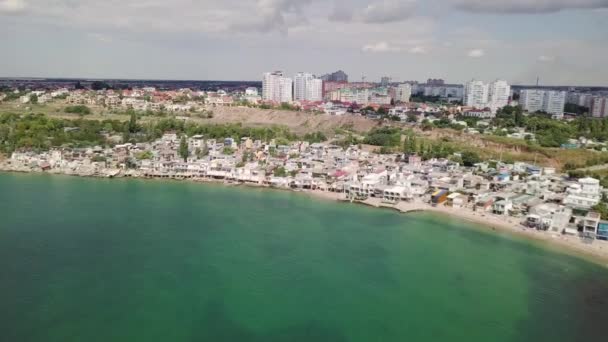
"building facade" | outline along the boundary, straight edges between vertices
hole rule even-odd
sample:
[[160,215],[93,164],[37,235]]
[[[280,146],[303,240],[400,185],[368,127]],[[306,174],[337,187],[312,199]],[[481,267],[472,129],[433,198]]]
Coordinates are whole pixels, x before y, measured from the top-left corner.
[[465,106],[471,107],[479,109],[483,109],[487,107],[488,103],[488,97],[489,89],[488,85],[481,81],[471,80],[465,84],[464,91],[464,100],[463,102]]
[[402,83],[404,84],[399,84],[396,89],[396,100],[402,102],[409,102],[411,98],[412,90],[412,89],[411,85],[407,83]]
[[320,79],[313,78],[307,85],[307,91],[306,100],[315,102],[324,100],[323,99],[323,81]]
[[543,111],[544,91],[535,89],[525,89],[520,91],[520,96],[519,103],[523,110],[533,113],[539,111]]
[[593,97],[593,98],[590,102],[590,113],[592,117],[601,118],[607,117],[608,115],[608,97]]
[[294,100],[299,101],[303,101],[307,99],[307,87],[310,81],[314,78],[312,74],[300,72],[295,75],[293,80],[294,84]]
[[293,98],[292,83],[293,83],[291,78],[284,77],[282,71],[276,71],[274,72],[268,72],[263,75],[262,98],[264,101],[285,102],[292,102]]
[[566,98],[566,91],[545,91],[544,95],[543,104],[543,111],[552,115],[555,119],[559,119],[563,118],[565,104]]
[[344,71],[340,70],[333,73],[324,75],[320,77],[323,81],[328,82],[348,82],[348,76]]
[[520,97],[519,104],[524,110],[530,113],[541,111],[552,115],[556,119],[560,119],[563,117],[566,100],[566,92],[563,91],[532,89],[523,89],[520,93]]
[[492,112],[492,113],[496,113],[498,109],[502,108],[508,105],[511,91],[511,87],[506,81],[502,80],[497,80],[489,84],[488,99],[488,106]]

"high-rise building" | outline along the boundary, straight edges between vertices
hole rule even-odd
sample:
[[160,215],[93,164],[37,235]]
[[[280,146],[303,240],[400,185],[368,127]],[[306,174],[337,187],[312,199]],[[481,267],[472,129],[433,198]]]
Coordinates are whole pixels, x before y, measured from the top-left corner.
[[488,85],[481,81],[471,80],[465,84],[464,91],[464,105],[467,106],[482,109],[486,108],[488,104],[488,97],[489,89]]
[[519,104],[522,108],[522,109],[531,113],[543,110],[544,94],[544,90],[532,89],[524,89],[520,91],[520,95]]
[[341,70],[340,70],[333,73],[324,75],[320,77],[323,81],[328,82],[348,82],[348,75]]
[[502,108],[508,105],[511,91],[510,85],[506,81],[502,80],[497,80],[489,84],[488,97],[488,106],[492,113],[496,113],[498,109]]
[[426,84],[428,85],[437,86],[441,86],[445,84],[445,81],[442,79],[433,79],[429,78]]
[[389,85],[390,81],[390,77],[386,76],[382,76],[384,77],[381,77],[381,81],[380,83],[382,87],[387,87]]
[[520,91],[520,96],[519,105],[526,111],[532,113],[540,111],[553,115],[553,117],[559,119],[563,117],[566,98],[566,92],[564,91],[543,90],[537,89],[524,89]]
[[561,119],[563,117],[566,98],[566,91],[545,91],[543,101],[543,111],[547,113],[552,114],[553,118],[557,119]]
[[402,83],[404,84],[399,84],[396,90],[396,100],[402,102],[409,102],[411,97],[412,91],[412,87],[411,85],[407,83]]
[[591,103],[593,98],[594,98],[593,94],[587,93],[571,92],[567,94],[566,103],[573,104],[584,107],[589,108],[591,107]]
[[608,116],[608,97],[604,97],[596,96],[598,97],[593,97],[592,101],[591,99],[590,113],[592,117],[602,118]]
[[293,100],[292,89],[292,82],[291,78],[284,77],[282,71],[267,72],[263,76],[262,99],[266,101],[285,102],[290,102]]
[[308,73],[301,73],[296,74],[294,78],[294,100],[299,101],[321,101],[323,97],[323,80],[315,78],[312,74]]
[[284,77],[280,79],[280,102],[283,103],[289,103],[293,101],[293,82],[291,78],[288,78]]
[[298,72],[294,77],[294,100],[298,101],[302,101],[307,100],[307,86],[312,79],[314,78],[312,74],[308,73]]
[[306,100],[315,102],[318,101],[322,101],[323,99],[323,82],[321,79],[313,78],[308,82],[307,87],[306,86],[307,90]]

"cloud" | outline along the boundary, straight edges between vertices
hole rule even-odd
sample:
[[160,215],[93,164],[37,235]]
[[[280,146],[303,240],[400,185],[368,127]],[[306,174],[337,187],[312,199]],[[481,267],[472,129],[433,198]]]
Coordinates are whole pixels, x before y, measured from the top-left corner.
[[401,49],[397,47],[391,45],[387,42],[384,41],[376,43],[370,44],[365,45],[362,49],[362,51],[367,52],[379,53],[386,52],[396,52],[401,51]]
[[340,1],[336,1],[332,12],[329,16],[329,21],[342,22],[357,22],[377,24],[389,23],[403,21],[410,18],[415,13],[416,2],[413,0],[381,0],[370,3],[363,8],[353,9],[354,5],[350,2]]
[[278,31],[286,34],[290,25],[287,19],[289,16],[292,22],[299,22],[306,21],[303,11],[304,6],[309,5],[312,0],[258,0],[256,14],[255,16],[248,16],[240,22],[235,23],[231,27],[238,30],[248,31],[252,30],[262,32]]
[[482,49],[473,49],[469,51],[467,55],[472,58],[479,58],[484,56],[485,55],[485,51]]
[[370,23],[384,23],[400,21],[407,19],[411,16],[415,8],[415,4],[413,1],[403,0],[385,0],[378,2],[369,4],[361,13],[361,18],[363,22]]
[[91,33],[87,35],[90,37],[90,38],[103,43],[111,43],[112,41],[112,37],[109,36],[104,34],[96,33]]
[[329,21],[338,22],[349,22],[353,20],[354,16],[354,12],[353,5],[345,1],[347,0],[336,0],[333,7],[332,11],[328,17]]
[[548,63],[556,61],[554,56],[550,56],[542,55],[537,58],[538,63],[539,62],[544,63]]
[[550,13],[573,9],[591,9],[608,8],[608,0],[451,0],[456,8],[465,11],[481,13],[518,14],[527,14]]
[[426,48],[422,46],[415,46],[409,49],[409,51],[410,53],[415,54],[425,54],[428,52]]
[[0,14],[4,13],[7,14],[16,14],[24,12],[27,8],[27,3],[23,0],[0,0]]
[[317,0],[258,0],[254,1],[234,0],[213,1],[209,0],[103,0],[0,0],[1,11],[14,10],[23,8],[22,4],[27,1],[28,20],[32,22],[92,31],[118,30],[131,32],[168,34],[173,33],[213,34],[287,32],[290,28],[307,22],[308,8]]

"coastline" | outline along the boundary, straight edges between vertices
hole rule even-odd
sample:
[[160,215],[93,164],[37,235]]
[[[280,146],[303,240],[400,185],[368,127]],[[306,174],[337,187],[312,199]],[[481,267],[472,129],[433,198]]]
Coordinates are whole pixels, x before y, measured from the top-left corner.
[[[423,202],[399,202],[393,205],[384,203],[379,198],[369,198],[363,201],[352,201],[352,203],[378,208],[391,209],[403,214],[422,213],[429,213],[470,223],[485,232],[500,232],[525,239],[551,251],[565,254],[591,262],[608,269],[608,242],[595,240],[593,244],[584,243],[579,237],[539,231],[525,227],[518,222],[516,218],[496,215],[484,212],[475,212],[468,209],[457,209],[443,206],[435,207]],[[118,177],[128,179],[160,181],[173,180],[182,182],[203,183],[284,191],[306,195],[318,199],[336,202],[351,202],[341,193],[317,190],[294,191],[290,189],[273,187],[265,185],[249,183],[230,183],[223,180],[202,178],[190,179],[174,179],[147,177]],[[84,178],[93,178],[110,179],[107,177],[92,175],[82,175],[53,172],[43,172],[0,169],[0,173],[74,176]]]
[[[482,230],[486,232],[492,231],[505,233],[509,235],[519,237],[538,244],[555,252],[562,253],[587,260],[608,269],[608,242],[602,241],[595,241],[591,244],[584,243],[579,237],[540,231],[525,227],[518,222],[516,218],[499,216],[488,213],[480,213],[465,209],[456,209],[444,206],[434,207],[427,203],[417,202],[410,203],[400,202],[395,205],[386,204],[377,198],[370,198],[364,201],[353,201],[353,203],[379,208],[391,209],[403,214],[420,213],[430,213],[463,221],[474,224]],[[322,199],[345,202],[344,194],[319,191],[307,191],[303,193]]]

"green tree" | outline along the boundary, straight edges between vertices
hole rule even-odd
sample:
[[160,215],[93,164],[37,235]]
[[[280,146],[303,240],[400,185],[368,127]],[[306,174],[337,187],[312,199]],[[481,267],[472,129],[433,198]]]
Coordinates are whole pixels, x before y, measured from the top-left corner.
[[133,110],[130,114],[130,119],[128,125],[128,131],[131,133],[136,133],[138,130],[137,119],[137,115]]
[[38,102],[38,95],[34,94],[33,93],[30,97],[30,103],[33,104],[37,104]]
[[153,158],[153,153],[150,151],[144,151],[137,154],[136,157],[139,160],[149,160]]
[[276,177],[286,177],[287,175],[287,173],[284,167],[281,166],[276,168],[273,171],[273,175]]
[[189,155],[188,144],[186,138],[186,136],[182,136],[180,143],[178,152],[181,157],[182,157],[184,161],[187,161],[187,159]]
[[474,152],[470,151],[466,151],[461,154],[462,161],[464,166],[469,166],[467,167],[473,166],[481,161],[481,158]]
[[65,112],[68,113],[83,115],[86,115],[91,114],[91,110],[87,106],[81,105],[76,105],[74,106],[69,106],[64,109]]
[[602,220],[608,220],[608,207],[605,202],[601,202],[592,208],[592,209],[600,214]]
[[227,146],[226,145],[223,149],[222,153],[226,155],[231,155],[235,153],[235,150],[231,147]]

